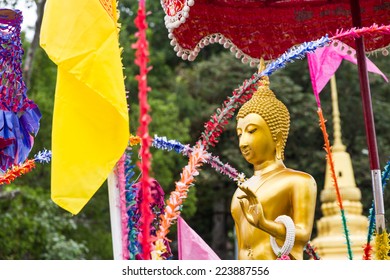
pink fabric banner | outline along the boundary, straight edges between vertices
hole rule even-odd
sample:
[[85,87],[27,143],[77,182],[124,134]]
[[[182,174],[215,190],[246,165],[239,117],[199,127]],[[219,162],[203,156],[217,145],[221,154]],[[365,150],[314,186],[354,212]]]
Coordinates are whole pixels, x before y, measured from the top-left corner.
[[[345,59],[357,65],[357,61],[355,57],[356,51],[347,45],[337,40],[333,40],[333,42],[327,47],[319,48],[313,53],[308,53],[307,55],[313,91],[316,97],[317,103],[319,106],[319,94],[337,70],[341,63],[343,59]],[[386,82],[389,82],[387,78],[379,69],[376,65],[367,58],[366,59],[367,67],[368,71],[381,75],[384,78]]]
[[178,243],[178,254],[179,260],[221,260],[216,254],[198,234],[179,216],[177,221]]

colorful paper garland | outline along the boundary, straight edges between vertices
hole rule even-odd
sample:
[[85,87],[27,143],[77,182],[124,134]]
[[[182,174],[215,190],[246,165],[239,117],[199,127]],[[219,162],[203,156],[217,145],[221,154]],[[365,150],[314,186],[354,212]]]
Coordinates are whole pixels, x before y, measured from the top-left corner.
[[180,181],[176,182],[176,186],[175,190],[171,192],[169,199],[166,202],[165,212],[160,217],[160,222],[159,229],[156,234],[156,239],[154,249],[152,253],[152,259],[156,260],[163,259],[162,255],[167,250],[164,242],[167,241],[167,235],[172,224],[176,222],[177,218],[181,212],[182,205],[186,198],[190,187],[193,185],[194,179],[199,173],[199,169],[207,160],[209,156],[202,145],[198,144],[190,154],[188,164],[183,169],[181,174]]
[[[184,155],[189,156],[189,155],[193,149],[188,146],[190,145],[184,145],[176,140],[169,140],[165,137],[160,137],[155,135],[152,146],[156,148],[169,151],[173,150],[178,153],[180,153]],[[226,175],[230,178],[234,180],[239,176],[239,172],[233,167],[230,164],[221,162],[218,156],[214,156],[210,153],[210,155],[207,161],[208,164],[217,171],[224,175]]]
[[128,237],[129,239],[128,222],[129,218],[127,213],[126,204],[126,187],[125,164],[126,154],[124,154],[117,163],[116,168],[116,174],[118,179],[117,186],[119,190],[119,194],[121,219],[121,228],[122,232],[121,236],[122,240],[122,257],[125,261],[130,258],[128,247]]
[[135,165],[132,164],[131,157],[131,147],[125,154],[125,164],[124,162],[125,171],[124,169],[126,179],[125,181],[126,185],[125,188],[126,204],[127,212],[126,214],[128,219],[127,222],[127,235],[128,239],[126,243],[127,245],[127,249],[129,252],[129,259],[135,261],[141,250],[140,245],[138,241],[139,231],[139,218],[138,207],[136,199],[138,188],[134,186],[133,176],[135,175],[134,169]]
[[153,214],[149,206],[152,202],[152,199],[150,191],[151,180],[149,177],[149,173],[151,165],[151,155],[149,149],[151,141],[148,131],[148,127],[151,120],[150,114],[148,114],[150,107],[147,100],[147,94],[150,89],[147,84],[147,74],[150,69],[147,65],[149,59],[148,42],[146,36],[146,32],[148,25],[146,19],[146,15],[145,0],[140,0],[138,10],[137,16],[135,19],[135,24],[139,31],[134,35],[138,38],[136,43],[132,46],[136,51],[136,55],[135,64],[139,66],[141,72],[135,77],[138,81],[138,93],[140,109],[140,125],[137,133],[141,139],[141,149],[140,154],[142,161],[138,165],[141,171],[141,185],[143,197],[143,202],[141,206],[141,229],[140,242],[142,250],[142,259],[146,260],[150,259],[151,244],[150,229],[150,225],[153,220]]
[[314,260],[320,260],[320,258],[317,252],[316,253],[316,248],[315,248],[311,245],[310,240],[305,246],[304,248],[306,253]]
[[369,27],[365,27],[357,28],[355,27],[345,31],[341,30],[337,31],[335,36],[332,36],[331,40],[335,40],[343,38],[343,39],[348,38],[348,37],[353,39],[363,37],[361,36],[369,35],[377,33],[378,34],[390,34],[390,25],[382,25],[380,26],[376,24],[374,24]]
[[347,246],[348,256],[350,260],[353,260],[353,257],[349,235],[349,230],[348,230],[346,218],[339,187],[334,165],[334,162],[330,144],[328,134],[326,129],[325,120],[323,116],[321,107],[318,107],[317,113],[319,117],[320,123],[320,127],[323,134],[324,140],[324,147],[326,154],[327,162],[330,168],[333,186],[334,186],[336,192],[336,196],[339,207],[342,220],[342,223],[346,240]]
[[44,150],[39,152],[35,155],[33,159],[29,159],[24,162],[21,164],[12,165],[4,174],[0,176],[0,186],[5,184],[9,184],[19,177],[29,172],[33,169],[34,169],[36,165],[35,163],[37,162],[42,163],[46,163],[50,162],[51,158],[51,151],[49,150]]

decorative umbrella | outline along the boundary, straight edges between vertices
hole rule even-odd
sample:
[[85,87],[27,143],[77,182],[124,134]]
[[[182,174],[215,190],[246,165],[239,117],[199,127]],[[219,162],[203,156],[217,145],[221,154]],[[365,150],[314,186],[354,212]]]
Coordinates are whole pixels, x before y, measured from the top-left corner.
[[[171,43],[178,55],[183,59],[194,60],[201,49],[209,44],[218,43],[231,50],[237,58],[241,58],[244,63],[249,63],[254,66],[258,63],[260,59],[271,60],[277,57],[293,46],[319,38],[325,34],[334,35],[341,31],[355,28],[386,25],[390,24],[390,0],[337,0],[228,0],[160,0],[166,14],[165,21]],[[388,53],[387,48],[390,44],[390,36],[383,33],[367,33],[363,42],[363,38],[340,38],[343,42],[356,50],[364,115],[375,204],[376,222],[377,231],[381,233],[385,228],[384,209],[381,185],[381,175],[377,148],[374,122],[365,56],[365,52],[382,50],[384,54]]]

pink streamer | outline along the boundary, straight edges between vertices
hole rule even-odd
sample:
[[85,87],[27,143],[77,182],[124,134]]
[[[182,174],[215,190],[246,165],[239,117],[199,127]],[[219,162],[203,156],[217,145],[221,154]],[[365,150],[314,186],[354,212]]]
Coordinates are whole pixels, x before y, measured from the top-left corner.
[[120,200],[121,223],[122,235],[121,234],[122,240],[122,256],[124,260],[128,260],[130,257],[129,258],[128,241],[128,236],[129,232],[127,227],[129,218],[127,214],[126,200],[125,193],[126,180],[125,175],[125,159],[126,155],[124,154],[120,159],[117,164],[117,169],[118,185]]

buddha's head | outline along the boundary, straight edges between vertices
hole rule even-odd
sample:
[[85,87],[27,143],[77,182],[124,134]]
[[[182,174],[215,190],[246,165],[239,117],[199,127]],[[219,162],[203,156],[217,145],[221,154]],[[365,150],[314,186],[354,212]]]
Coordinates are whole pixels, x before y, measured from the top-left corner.
[[263,77],[258,88],[251,98],[241,107],[237,115],[237,133],[239,137],[240,147],[242,153],[245,159],[252,164],[256,164],[260,161],[264,161],[276,156],[277,159],[284,160],[284,150],[288,136],[290,122],[290,118],[288,110],[282,102],[276,98],[275,94],[270,90],[268,77]]

